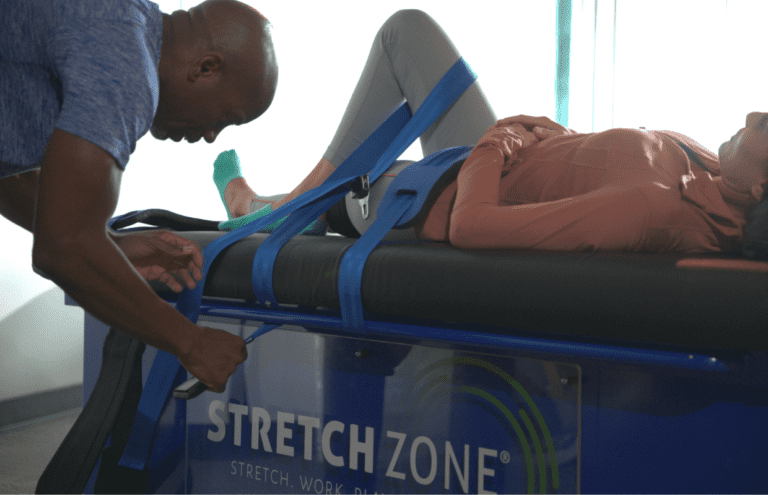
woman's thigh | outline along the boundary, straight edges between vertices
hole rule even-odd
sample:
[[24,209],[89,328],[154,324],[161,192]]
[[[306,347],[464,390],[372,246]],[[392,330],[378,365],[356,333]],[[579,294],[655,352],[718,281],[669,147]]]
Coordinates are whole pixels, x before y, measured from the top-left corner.
[[[412,113],[417,110],[440,79],[461,56],[443,29],[428,15],[418,10],[402,10],[390,17],[378,32],[363,71],[334,137],[324,156],[336,167],[344,161],[403,101],[407,101]],[[474,144],[496,120],[495,112],[476,81],[453,105],[421,135],[421,145],[425,155],[449,147]]]

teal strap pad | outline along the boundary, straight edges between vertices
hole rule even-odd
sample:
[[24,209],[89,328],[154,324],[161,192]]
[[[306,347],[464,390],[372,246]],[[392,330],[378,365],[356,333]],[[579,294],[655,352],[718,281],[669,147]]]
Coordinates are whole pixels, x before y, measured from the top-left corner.
[[[219,230],[229,231],[234,230],[247,224],[272,212],[271,204],[267,203],[265,206],[247,215],[235,218],[230,218],[230,220],[219,223]],[[270,229],[272,230],[284,220],[284,218],[269,225],[266,229]]]
[[[271,204],[266,204],[265,206],[256,211],[244,216],[231,219],[227,221],[219,223],[218,228],[224,231],[234,230],[250,223],[272,212]],[[324,235],[327,229],[327,223],[323,220],[317,219],[301,231],[301,234],[310,235]],[[284,217],[257,232],[262,233],[271,233],[288,217]]]

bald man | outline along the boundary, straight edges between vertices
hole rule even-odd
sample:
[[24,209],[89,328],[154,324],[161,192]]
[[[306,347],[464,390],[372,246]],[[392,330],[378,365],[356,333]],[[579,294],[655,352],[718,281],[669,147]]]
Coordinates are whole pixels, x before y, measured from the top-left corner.
[[34,234],[33,268],[59,285],[85,309],[105,323],[140,340],[177,356],[186,369],[215,391],[223,391],[228,377],[247,356],[243,340],[226,332],[197,326],[155,295],[145,280],[161,280],[178,292],[201,280],[202,255],[194,245],[167,231],[126,235],[111,233],[106,224],[117,205],[121,176],[138,139],[149,131],[158,139],[213,142],[224,127],[251,122],[271,105],[277,80],[277,68],[268,21],[252,8],[233,0],[209,0],[194,8],[165,15],[149,0],[5,0],[0,18],[0,178],[0,214]]

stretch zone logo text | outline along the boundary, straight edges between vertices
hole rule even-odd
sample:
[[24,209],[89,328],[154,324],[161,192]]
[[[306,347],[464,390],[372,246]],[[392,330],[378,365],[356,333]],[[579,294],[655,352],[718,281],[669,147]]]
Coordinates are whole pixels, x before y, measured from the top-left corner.
[[[344,433],[348,426],[339,421],[331,421],[322,426],[318,418],[277,411],[274,453],[294,458],[297,448],[303,451],[304,460],[313,461],[314,433],[317,429],[321,434],[321,446],[324,460],[334,467],[348,467],[353,470],[359,470],[359,455],[363,455],[365,473],[373,473],[375,432],[373,427],[366,427],[362,440],[359,425],[349,424],[349,449],[344,452],[334,452],[331,447],[331,435]],[[455,473],[464,492],[469,492],[470,462],[470,446],[465,444],[458,455],[449,440],[445,442],[443,455],[438,458],[437,445],[427,436],[418,436],[411,441],[410,448],[405,448],[409,439],[407,434],[388,430],[385,434],[393,448],[385,476],[405,481],[407,472],[420,485],[430,485],[436,478],[439,458],[443,458],[444,489],[450,490],[451,469]],[[213,442],[222,442],[227,435],[227,413],[232,415],[232,437],[234,446],[241,446],[243,418],[250,416],[251,428],[250,448],[273,453],[269,432],[272,425],[272,417],[265,409],[215,400],[209,405],[209,417],[215,428],[207,431],[207,439]],[[499,457],[498,450],[477,447],[477,493],[492,493],[484,490],[486,479],[495,476],[495,470],[486,466],[486,459]],[[417,455],[420,450],[428,452],[429,468],[427,472],[418,472]],[[304,427],[303,442],[294,439],[294,424]],[[410,469],[401,470],[406,461]],[[401,458],[410,460],[399,462]]]

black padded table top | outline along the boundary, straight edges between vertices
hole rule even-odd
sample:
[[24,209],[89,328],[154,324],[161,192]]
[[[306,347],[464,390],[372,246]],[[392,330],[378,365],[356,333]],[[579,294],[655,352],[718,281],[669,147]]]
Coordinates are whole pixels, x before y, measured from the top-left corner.
[[[618,253],[570,253],[539,251],[468,251],[437,243],[384,243],[373,251],[363,272],[362,297],[364,308],[370,313],[422,319],[495,326],[498,332],[543,332],[571,338],[595,338],[698,348],[768,350],[768,272],[716,268],[680,268],[677,262],[692,256]],[[298,236],[285,245],[276,259],[273,286],[278,303],[339,309],[337,281],[341,257],[355,240],[337,236]],[[251,272],[254,253],[267,235],[255,234],[228,248],[212,265],[203,295],[252,301]],[[215,232],[179,232],[203,247],[222,234]],[[704,260],[721,260],[725,257],[697,257]]]

